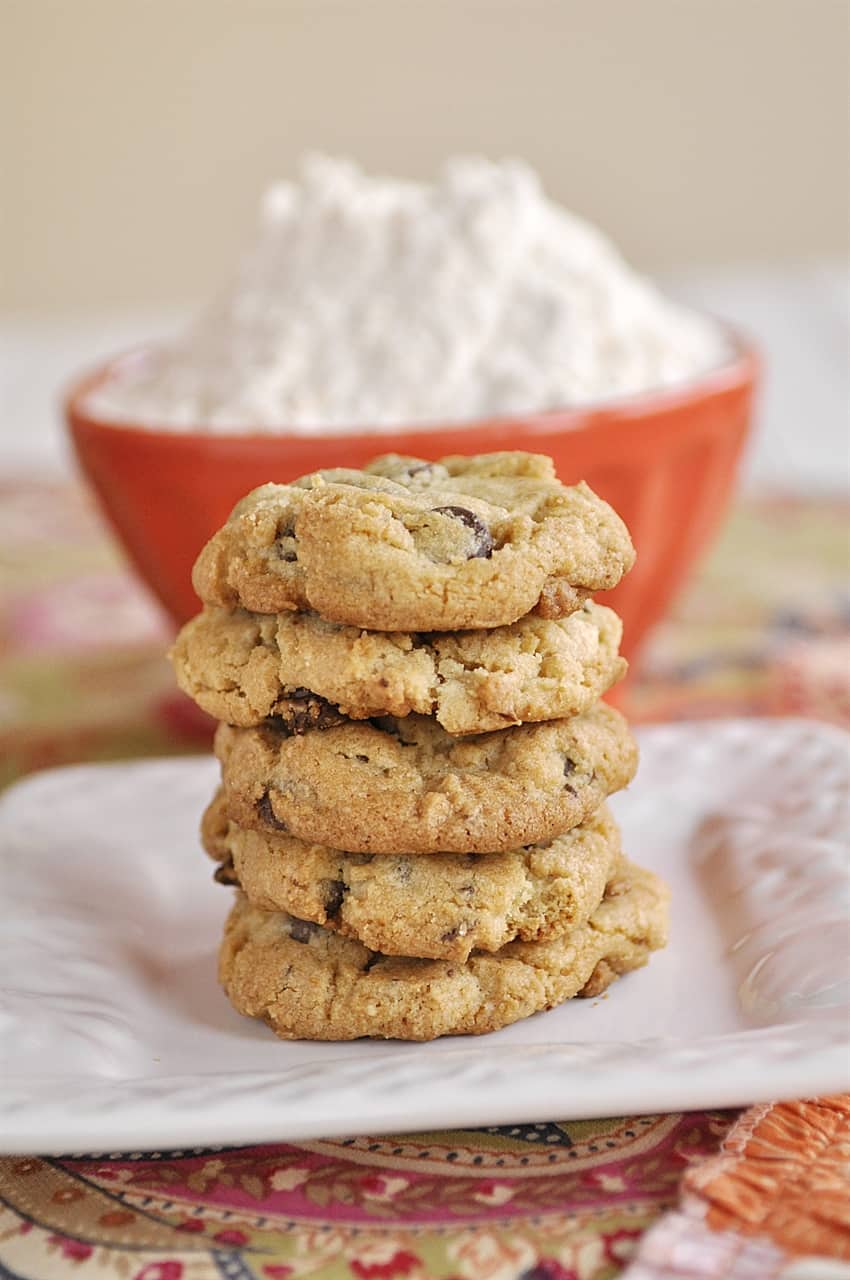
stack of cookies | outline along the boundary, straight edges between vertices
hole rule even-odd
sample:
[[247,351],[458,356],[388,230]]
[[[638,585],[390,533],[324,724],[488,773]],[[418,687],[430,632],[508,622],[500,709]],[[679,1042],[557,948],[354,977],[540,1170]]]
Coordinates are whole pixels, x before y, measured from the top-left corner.
[[220,979],[237,1010],[265,1020],[281,1037],[343,1040],[366,1036],[419,1040],[493,1030],[579,995],[596,995],[665,942],[667,894],[657,877],[625,860],[605,798],[630,782],[637,765],[637,750],[622,716],[599,699],[624,673],[618,617],[590,596],[615,585],[635,559],[628,533],[616,514],[585,485],[561,486],[548,458],[522,452],[426,461],[387,455],[360,471],[325,471],[286,485],[269,484],[246,496],[200,555],[193,578],[205,608],[178,636],[172,655],[180,686],[219,722],[215,743],[223,780],[201,823],[205,848],[218,863],[216,879],[239,887],[220,950]]

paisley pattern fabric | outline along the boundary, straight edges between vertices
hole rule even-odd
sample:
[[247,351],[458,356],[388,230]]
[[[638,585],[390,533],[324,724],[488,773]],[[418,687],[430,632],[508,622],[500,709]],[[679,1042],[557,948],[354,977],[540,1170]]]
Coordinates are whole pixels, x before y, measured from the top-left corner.
[[729,1114],[698,1113],[487,1130],[191,1152],[43,1161],[35,1158],[0,1160],[0,1256],[16,1274],[52,1278],[70,1274],[127,1277],[131,1280],[200,1280],[219,1276],[279,1280],[289,1276],[383,1280],[452,1277],[467,1280],[565,1280],[572,1276],[616,1276],[646,1227],[676,1199],[679,1180],[690,1163],[713,1152],[732,1122]]
[[[465,1131],[240,1148],[0,1160],[0,1276],[50,1280],[73,1276],[128,1280],[284,1280],[287,1276],[332,1280],[602,1280],[627,1272],[631,1280],[778,1277],[793,1257],[820,1256],[818,1277],[845,1276],[850,1245],[850,1098],[755,1108],[746,1113],[695,1113],[495,1127]],[[163,653],[169,634],[164,618],[124,568],[82,490],[56,483],[0,482],[0,785],[36,768],[74,762],[198,750],[210,728],[175,691]],[[814,715],[850,726],[850,600],[846,585],[848,510],[837,503],[772,501],[739,507],[714,553],[652,643],[639,673],[623,690],[624,708],[636,720],[751,713]]]

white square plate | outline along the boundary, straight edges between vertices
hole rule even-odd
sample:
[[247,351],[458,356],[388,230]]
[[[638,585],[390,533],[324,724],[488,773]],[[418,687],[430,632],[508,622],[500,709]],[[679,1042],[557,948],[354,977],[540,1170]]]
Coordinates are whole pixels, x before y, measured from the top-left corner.
[[670,947],[599,1000],[575,1001],[484,1038],[449,1039],[425,1045],[362,1041],[349,1044],[287,1043],[232,1011],[215,980],[215,944],[232,895],[213,883],[197,837],[198,818],[217,781],[211,759],[174,759],[58,770],[26,779],[0,799],[0,870],[6,909],[0,946],[0,1150],[7,1152],[108,1151],[386,1132],[725,1106],[850,1088],[848,955],[850,738],[834,728],[802,721],[740,721],[670,725],[641,729],[642,766],[635,785],[613,801],[628,854],[663,875],[673,887]]

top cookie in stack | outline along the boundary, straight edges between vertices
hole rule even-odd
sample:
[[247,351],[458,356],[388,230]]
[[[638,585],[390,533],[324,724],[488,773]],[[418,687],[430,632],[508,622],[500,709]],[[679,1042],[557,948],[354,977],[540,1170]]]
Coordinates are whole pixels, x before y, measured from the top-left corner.
[[517,452],[468,457],[449,457],[435,463],[389,455],[375,460],[362,471],[320,471],[288,485],[267,485],[248,495],[200,555],[192,580],[204,604],[240,607],[262,613],[309,609],[328,621],[381,631],[470,630],[505,626],[530,613],[557,619],[574,612],[591,592],[614,587],[633,564],[634,552],[624,522],[584,484],[566,488],[556,480],[552,460],[543,456]]
[[584,485],[568,488],[557,482],[550,459],[520,452],[434,462],[387,455],[361,471],[327,470],[286,485],[266,485],[246,497],[200,555],[193,578],[206,609],[180,633],[172,654],[180,686],[222,723],[215,738],[224,783],[204,821],[204,839],[224,881],[242,886],[220,953],[221,978],[238,1010],[265,1019],[280,1035],[337,1038],[371,1035],[425,1039],[439,1034],[488,1031],[582,992],[599,992],[619,973],[638,966],[664,939],[666,894],[656,878],[625,862],[604,798],[630,781],[637,753],[622,716],[597,701],[623,673],[619,618],[588,597],[617,583],[635,559],[628,533],[616,514]]

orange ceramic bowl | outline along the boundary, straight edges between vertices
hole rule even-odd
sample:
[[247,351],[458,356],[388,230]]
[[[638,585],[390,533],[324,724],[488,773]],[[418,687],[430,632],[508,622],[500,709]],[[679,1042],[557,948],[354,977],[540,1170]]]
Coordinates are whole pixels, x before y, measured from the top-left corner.
[[391,433],[362,430],[352,434],[309,437],[299,435],[180,433],[96,420],[85,409],[86,396],[126,361],[144,359],[144,352],[123,356],[82,379],[67,395],[66,414],[77,457],[136,569],[178,625],[200,608],[189,578],[197,553],[243,495],[266,481],[287,481],[317,468],[340,466],[359,467],[377,454],[390,451],[432,459],[448,454],[520,449],[551,454],[562,481],[584,480],[613,505],[629,526],[639,555],[634,570],[607,598],[624,619],[626,654],[633,656],[650,629],[663,615],[722,518],[732,492],[737,467],[751,418],[758,363],[753,350],[739,342],[734,357],[725,366],[684,386],[620,400],[602,406],[491,419],[430,429],[403,426]]

